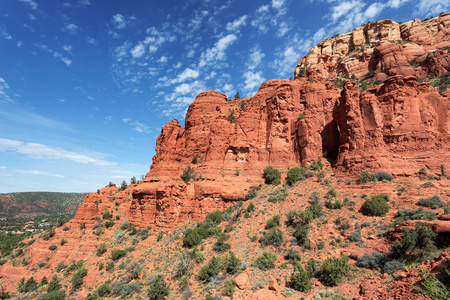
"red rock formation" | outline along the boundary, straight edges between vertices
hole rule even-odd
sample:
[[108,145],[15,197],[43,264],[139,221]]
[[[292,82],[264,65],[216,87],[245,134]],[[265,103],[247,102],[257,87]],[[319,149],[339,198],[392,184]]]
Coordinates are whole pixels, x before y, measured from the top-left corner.
[[[143,227],[151,226],[169,231],[174,225],[183,224],[187,221],[202,221],[207,213],[224,209],[236,201],[243,200],[250,187],[263,183],[262,173],[265,167],[272,166],[283,171],[295,166],[305,166],[325,153],[335,170],[357,172],[364,169],[376,169],[404,175],[415,174],[423,165],[432,170],[449,161],[450,106],[448,93],[440,93],[428,83],[419,83],[411,74],[437,74],[449,69],[449,55],[443,47],[449,45],[447,34],[450,21],[450,14],[444,14],[427,22],[412,21],[401,25],[392,21],[375,22],[323,42],[311,50],[310,54],[300,60],[296,73],[303,66],[307,67],[308,78],[303,77],[292,80],[271,80],[262,84],[258,92],[252,97],[227,101],[226,95],[215,91],[207,91],[200,94],[188,109],[183,129],[175,119],[164,126],[158,139],[151,169],[143,181],[120,192],[106,188],[88,196],[77,212],[75,222],[91,223],[94,217],[113,207],[115,202],[127,202],[125,216],[136,225]],[[346,81],[342,90],[323,77],[336,75],[335,66],[340,73],[363,75],[370,69],[378,72],[375,78],[384,78],[388,75],[394,75],[378,85],[363,92],[354,81]],[[375,47],[351,55],[338,62],[337,58],[353,47],[363,46],[367,39]],[[188,165],[194,170],[195,177],[188,185],[179,177]],[[428,157],[418,159],[415,151],[429,151]],[[413,70],[409,63],[410,59],[416,59],[417,68]],[[410,43],[394,43],[399,40],[409,39]]]
[[433,76],[437,77],[449,71],[450,21],[450,14],[444,13],[437,17],[422,22],[418,19],[401,24],[390,20],[384,20],[367,24],[362,27],[357,27],[351,32],[337,35],[321,42],[310,50],[309,54],[300,60],[295,71],[296,77],[303,72],[312,75],[324,77],[335,77],[339,74],[344,75],[353,75],[357,78],[371,77],[375,79],[384,79],[388,76],[402,75],[407,76],[415,75],[421,78]]

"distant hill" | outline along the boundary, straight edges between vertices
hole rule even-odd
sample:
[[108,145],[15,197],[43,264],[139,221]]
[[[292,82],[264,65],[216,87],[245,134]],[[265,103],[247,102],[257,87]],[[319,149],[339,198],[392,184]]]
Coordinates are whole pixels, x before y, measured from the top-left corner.
[[44,215],[63,214],[75,214],[78,204],[82,202],[87,193],[70,193],[48,192],[18,192],[16,193],[0,194],[0,218],[27,218]]

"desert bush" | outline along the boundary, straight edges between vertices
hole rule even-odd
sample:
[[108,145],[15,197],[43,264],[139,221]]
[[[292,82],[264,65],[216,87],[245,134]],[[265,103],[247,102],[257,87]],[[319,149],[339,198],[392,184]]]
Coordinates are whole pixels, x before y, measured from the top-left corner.
[[319,171],[323,168],[323,164],[322,159],[321,157],[318,157],[317,161],[312,161],[309,166],[310,169],[312,170]]
[[216,242],[213,246],[213,249],[216,251],[221,252],[225,252],[229,250],[231,246],[229,243],[225,243],[229,238],[230,237],[228,233],[226,232],[221,232],[216,235]]
[[381,181],[391,181],[393,180],[393,176],[390,174],[386,172],[380,171],[382,172],[377,172],[373,174],[373,176],[374,180]]
[[192,248],[192,247],[200,244],[201,243],[203,239],[198,230],[194,229],[187,229],[184,234],[183,239],[183,246],[188,248]]
[[276,215],[266,221],[265,229],[270,229],[276,227],[280,225],[281,218],[280,215]]
[[175,264],[173,271],[173,277],[177,278],[187,274],[192,266],[192,258],[190,254],[185,252],[183,252],[178,255],[178,259],[176,263]]
[[38,288],[38,284],[36,280],[35,280],[33,276],[32,276],[19,288],[19,292],[23,292],[26,293],[37,290]]
[[270,245],[277,247],[281,246],[284,240],[283,232],[279,229],[277,228],[273,228],[268,231],[270,232],[264,232],[262,237],[259,240],[259,241],[263,247]]
[[102,217],[104,220],[108,220],[112,219],[113,215],[107,210],[102,216]]
[[296,290],[303,292],[308,293],[311,288],[310,278],[309,278],[307,273],[300,264],[297,264],[294,268],[292,273],[291,274],[291,287]]
[[439,196],[440,195],[436,195],[428,198],[421,198],[417,203],[417,205],[428,207],[432,208],[433,209],[445,207],[445,202],[443,202]]
[[194,262],[196,263],[200,263],[204,261],[205,259],[205,254],[200,250],[196,247],[192,247],[194,248],[190,251],[189,250],[189,254]]
[[434,245],[434,241],[438,235],[426,224],[421,222],[416,222],[414,230],[406,228],[402,229],[403,234],[403,238],[394,242],[390,248],[392,252],[394,257],[399,258],[406,260],[410,260],[414,259],[418,257],[422,258],[426,251],[432,250],[436,248]]
[[84,268],[80,268],[75,274],[73,274],[71,281],[73,290],[77,290],[82,286],[83,282],[83,276],[84,278],[87,274],[87,269],[83,267]]
[[450,290],[448,286],[447,286],[441,281],[433,274],[426,273],[422,276],[423,278],[422,284],[423,290],[423,292],[429,296],[432,300],[446,300],[450,299]]
[[241,266],[240,261],[232,251],[231,251],[226,255],[225,255],[223,263],[223,267],[228,274],[235,274],[239,271]]
[[359,183],[362,184],[369,182],[371,182],[373,180],[373,176],[370,172],[366,171],[362,171],[359,175]]
[[269,193],[269,196],[268,201],[274,203],[281,202],[285,200],[288,195],[288,191],[287,186],[284,186],[280,188],[273,191]]
[[319,278],[325,285],[330,286],[334,286],[339,284],[342,280],[348,273],[350,269],[348,262],[349,258],[347,256],[343,256],[340,258],[334,257],[330,257],[323,261],[321,266]]
[[184,169],[183,173],[180,176],[184,181],[187,185],[191,180],[193,177],[194,179],[194,170],[189,166],[188,166]]
[[101,244],[98,246],[97,245],[96,254],[97,256],[101,256],[107,251],[107,247],[106,244],[103,243]]
[[298,245],[303,247],[304,248],[309,249],[311,248],[308,235],[309,233],[309,225],[307,224],[302,224],[298,223],[296,227],[293,236],[296,238]]
[[314,176],[314,173],[308,170],[307,168],[303,167],[295,167],[288,170],[286,179],[286,183],[290,186],[294,185],[297,181],[300,181],[310,177]]
[[294,265],[298,264],[301,260],[301,256],[299,252],[298,251],[291,248],[289,248],[286,253],[285,258],[288,262],[293,264]]
[[395,217],[397,218],[401,218],[404,220],[433,220],[437,217],[437,213],[430,211],[422,210],[424,209],[420,208],[416,210],[407,210],[409,209],[404,210],[400,210],[396,213]]
[[235,285],[234,280],[229,278],[224,281],[224,285],[221,290],[221,294],[225,296],[232,296],[233,293],[235,289]]
[[270,166],[269,166],[264,169],[264,171],[263,175],[266,184],[270,184],[277,185],[281,183],[281,172],[277,169],[274,168]]
[[319,263],[321,263],[313,258],[310,258],[307,262],[305,267],[309,278],[319,277],[318,276],[320,271],[320,267]]
[[396,271],[402,269],[404,265],[403,263],[394,259],[393,259],[386,262],[383,267],[383,271],[388,274],[392,274]]
[[[64,291],[61,291],[57,290],[59,291],[48,292],[41,295],[36,299],[38,300],[64,300],[66,297],[66,295]],[[0,299],[2,299],[1,296]]]
[[125,250],[117,249],[113,251],[112,250],[111,256],[112,260],[118,260],[125,256],[126,255],[126,251]]
[[357,265],[358,267],[374,269],[383,268],[384,265],[387,261],[388,260],[384,254],[377,251],[373,251],[371,254],[366,252],[363,256],[358,257],[357,261]]
[[214,256],[213,256],[208,264],[205,265],[201,268],[200,269],[198,273],[198,276],[200,280],[205,280],[210,281],[212,277],[218,275],[221,270],[222,266],[219,260],[219,259]]
[[169,295],[169,288],[166,283],[162,275],[158,275],[148,290],[147,294],[150,300],[162,300],[167,296]]
[[49,248],[49,250],[53,251],[57,249],[57,246],[55,245],[50,245]]
[[111,288],[106,282],[98,287],[97,292],[100,297],[106,297],[110,295],[111,291]]
[[256,205],[252,202],[250,202],[247,207],[245,211],[249,213],[250,213],[256,210]]
[[381,194],[380,194],[370,198],[365,201],[361,208],[361,213],[368,216],[385,216],[387,212],[388,212],[390,208],[387,202],[386,196]]
[[262,255],[258,256],[255,260],[253,264],[259,268],[260,270],[264,271],[275,268],[275,264],[277,257],[278,256],[274,253],[269,251],[263,251]]

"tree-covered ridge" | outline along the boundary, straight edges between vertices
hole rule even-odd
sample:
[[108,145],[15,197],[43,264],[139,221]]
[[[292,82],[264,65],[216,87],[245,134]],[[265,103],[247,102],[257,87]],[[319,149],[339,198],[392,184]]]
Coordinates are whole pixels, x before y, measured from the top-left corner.
[[71,193],[49,192],[17,192],[15,193],[0,194],[0,217],[16,218],[25,217],[30,217],[42,215],[62,214],[71,214],[75,213],[79,203],[82,202],[87,193]]

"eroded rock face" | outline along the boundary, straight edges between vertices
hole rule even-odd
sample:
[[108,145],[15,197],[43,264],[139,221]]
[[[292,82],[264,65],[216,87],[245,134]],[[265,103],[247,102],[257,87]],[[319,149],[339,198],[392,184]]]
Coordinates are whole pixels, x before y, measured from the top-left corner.
[[338,35],[321,42],[310,50],[309,54],[300,60],[295,71],[295,77],[306,71],[310,75],[325,77],[335,77],[339,74],[353,76],[359,78],[384,79],[388,76],[402,75],[407,76],[415,76],[422,78],[433,76],[437,77],[449,71],[450,21],[450,14],[444,13],[437,17],[422,22],[418,19],[401,24],[390,20],[384,20],[367,24],[362,27],[355,28],[352,32]]
[[[263,83],[254,97],[227,100],[226,95],[216,91],[207,91],[199,94],[187,111],[184,129],[176,119],[166,124],[157,140],[156,151],[150,171],[143,181],[120,192],[106,188],[87,196],[74,220],[88,224],[107,209],[113,209],[116,201],[126,210],[125,216],[137,226],[169,231],[173,226],[183,224],[187,221],[202,221],[207,214],[216,210],[223,210],[237,201],[245,200],[250,187],[265,182],[262,176],[264,168],[270,166],[286,171],[293,166],[306,166],[319,157],[326,156],[335,170],[356,173],[362,170],[382,170],[398,175],[413,175],[425,164],[430,171],[449,161],[450,106],[449,99],[450,93],[440,93],[428,83],[419,83],[412,74],[439,74],[449,69],[449,54],[444,52],[449,39],[443,40],[449,31],[450,13],[442,15],[427,22],[413,21],[400,25],[392,20],[371,23],[350,33],[319,43],[305,58],[301,59],[297,69],[307,65],[307,75],[293,80],[271,80]],[[363,92],[356,85],[355,81],[347,80],[341,89],[325,78],[336,73],[335,66],[337,71],[362,76],[370,69],[378,72],[376,77],[385,79],[383,83]],[[351,47],[364,45],[366,40],[377,46],[345,57],[339,63],[337,59]],[[194,177],[187,184],[179,177],[189,165],[194,171]],[[418,64],[413,70],[408,62],[414,58]],[[428,151],[426,156],[418,157],[416,151]],[[395,43],[396,39],[407,39],[410,43]]]

